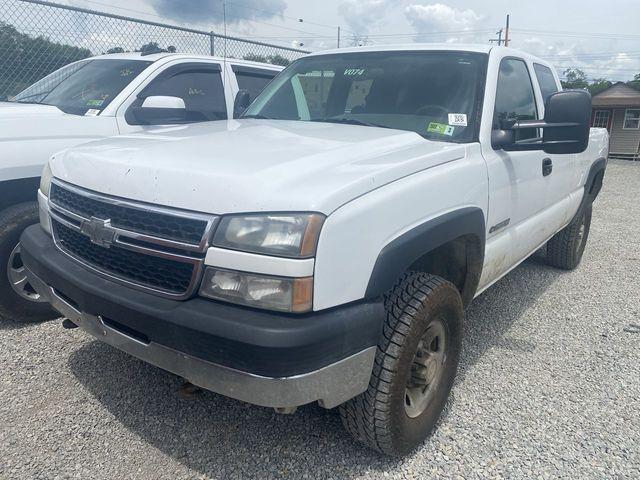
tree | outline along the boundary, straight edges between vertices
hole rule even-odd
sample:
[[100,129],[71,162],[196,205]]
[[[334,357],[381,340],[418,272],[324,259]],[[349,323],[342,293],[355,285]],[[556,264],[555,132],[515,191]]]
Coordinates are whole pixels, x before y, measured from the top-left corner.
[[19,32],[14,26],[0,22],[0,98],[9,98],[15,95],[28,86],[56,70],[70,63],[92,56],[92,52],[88,49],[75,47],[70,45],[55,42],[44,36],[34,37]]
[[565,80],[562,80],[561,82],[564,89],[588,89],[588,85],[587,78],[586,74],[581,70],[577,68],[569,68],[571,69],[566,69],[563,73]]
[[612,86],[612,82],[604,78],[599,78],[593,80],[587,87],[592,96],[595,95]]
[[640,89],[640,73],[639,73],[635,75],[633,80],[628,82],[627,84],[632,87],[638,89]]
[[245,60],[263,63],[270,63],[276,65],[284,66],[288,66],[291,62],[283,56],[276,54],[267,56],[255,54],[247,54],[243,56],[244,61]]
[[126,51],[121,47],[115,47],[108,49],[106,52],[106,54],[114,54],[123,53]]

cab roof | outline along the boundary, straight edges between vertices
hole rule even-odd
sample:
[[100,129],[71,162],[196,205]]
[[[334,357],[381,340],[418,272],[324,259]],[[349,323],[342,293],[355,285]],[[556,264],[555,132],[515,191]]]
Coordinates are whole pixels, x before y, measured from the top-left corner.
[[[221,62],[225,61],[224,57],[218,57],[206,55],[202,55],[174,53],[163,52],[144,55],[140,52],[128,52],[124,53],[119,53],[99,55],[91,58],[96,59],[110,59],[135,60],[151,62],[155,62],[166,58],[177,59],[212,60]],[[270,67],[275,70],[282,70],[284,67],[274,64],[264,63],[232,58],[225,58],[228,63],[240,64],[249,66]]]

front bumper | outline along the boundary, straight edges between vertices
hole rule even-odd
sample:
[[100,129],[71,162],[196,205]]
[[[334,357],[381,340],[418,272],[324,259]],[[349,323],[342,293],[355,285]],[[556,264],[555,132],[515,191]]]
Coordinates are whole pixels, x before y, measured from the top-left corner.
[[351,304],[337,309],[300,315],[292,315],[261,311],[196,298],[182,302],[159,297],[111,282],[87,270],[58,250],[49,236],[38,226],[27,228],[21,239],[23,260],[32,286],[51,303],[53,307],[81,328],[98,339],[147,362],[183,377],[195,385],[240,400],[263,406],[286,409],[317,401],[326,408],[332,408],[365,391],[368,385],[384,315],[383,306],[378,302]]

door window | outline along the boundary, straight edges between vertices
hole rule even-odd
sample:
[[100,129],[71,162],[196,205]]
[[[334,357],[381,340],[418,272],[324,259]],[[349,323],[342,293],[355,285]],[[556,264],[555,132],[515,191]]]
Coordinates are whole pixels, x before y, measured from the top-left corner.
[[[527,66],[524,61],[519,59],[508,58],[503,60],[500,65],[497,87],[494,115],[494,128],[499,130],[501,121],[506,119],[527,120],[537,119],[537,111],[533,87]],[[516,130],[516,141],[537,138],[539,133],[536,128]]]
[[248,91],[252,100],[254,100],[258,95],[277,74],[279,72],[267,70],[262,70],[255,68],[246,68],[239,66],[233,66],[232,68],[235,73],[239,89]]
[[558,92],[558,87],[555,78],[552,73],[551,69],[543,65],[535,63],[534,65],[534,69],[541,91],[544,101],[546,102],[549,96],[554,93]]
[[[184,117],[179,123],[189,123],[227,119],[227,115],[224,92],[221,76],[221,71],[219,65],[199,64],[185,64],[171,67],[162,73],[148,85],[131,107],[140,107],[146,98],[152,96],[165,96],[178,97],[184,100],[186,109]],[[127,114],[127,121],[131,124],[137,123]],[[171,117],[170,123],[176,123],[175,117]],[[159,120],[155,123],[161,124],[166,123]]]

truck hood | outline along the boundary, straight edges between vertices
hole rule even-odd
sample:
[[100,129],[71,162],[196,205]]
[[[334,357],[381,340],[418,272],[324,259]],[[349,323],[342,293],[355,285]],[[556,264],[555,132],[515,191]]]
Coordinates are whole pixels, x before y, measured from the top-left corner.
[[0,120],[16,118],[34,117],[51,116],[61,116],[65,114],[62,111],[56,107],[50,105],[32,104],[28,104],[12,102],[0,102]]
[[465,157],[465,147],[457,144],[429,141],[413,132],[358,126],[295,121],[255,120],[232,120],[175,127],[156,128],[143,133],[96,141],[65,151],[52,159],[51,164],[54,177],[84,188],[110,195],[160,205],[216,214],[269,211],[316,211],[328,214],[356,197],[418,171]]

